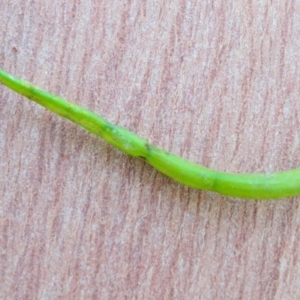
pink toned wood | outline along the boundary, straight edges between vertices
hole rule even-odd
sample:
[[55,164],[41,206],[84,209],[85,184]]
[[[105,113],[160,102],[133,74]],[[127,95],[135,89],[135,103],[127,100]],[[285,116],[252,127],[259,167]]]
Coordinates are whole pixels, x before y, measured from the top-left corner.
[[[59,118],[0,86],[0,299],[300,299],[300,265],[299,254],[300,226],[299,197],[273,202],[250,202],[223,197],[213,193],[191,190],[168,179],[141,161],[122,154],[105,143],[65,120]],[[164,148],[191,160],[217,169],[235,172],[270,172],[299,167],[300,163],[299,149],[300,41],[300,7],[297,1],[188,1],[35,1],[13,1],[0,2],[0,66],[9,72],[99,113],[112,122],[124,126]]]

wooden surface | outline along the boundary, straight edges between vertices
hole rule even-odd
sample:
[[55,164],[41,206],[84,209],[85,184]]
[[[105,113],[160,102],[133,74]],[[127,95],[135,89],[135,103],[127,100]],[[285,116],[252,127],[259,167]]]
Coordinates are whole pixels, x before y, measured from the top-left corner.
[[[184,187],[160,174],[142,161],[128,157],[87,132],[0,86],[0,299],[300,299],[300,222],[299,197],[275,201],[244,201]],[[19,1],[0,1],[0,66],[7,71],[97,112],[109,120],[135,132],[157,145],[193,161],[216,169],[237,172],[272,172],[300,166],[300,97],[300,2],[291,0],[259,1],[170,1],[77,1]]]

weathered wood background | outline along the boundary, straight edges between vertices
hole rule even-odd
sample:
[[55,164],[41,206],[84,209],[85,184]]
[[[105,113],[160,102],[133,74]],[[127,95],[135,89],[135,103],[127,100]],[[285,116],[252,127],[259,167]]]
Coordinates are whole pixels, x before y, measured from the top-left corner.
[[[71,123],[56,116],[0,85],[0,299],[300,299],[300,197],[273,201],[249,201],[224,197],[214,193],[193,190],[182,186],[160,174],[142,161],[130,158]],[[271,172],[300,166],[300,2],[291,0],[259,1],[186,1],[182,0],[146,1],[61,1],[57,0],[7,1],[1,0],[0,5],[0,67],[36,85],[98,112],[109,120],[135,132],[157,145],[191,160],[213,168],[235,172]]]

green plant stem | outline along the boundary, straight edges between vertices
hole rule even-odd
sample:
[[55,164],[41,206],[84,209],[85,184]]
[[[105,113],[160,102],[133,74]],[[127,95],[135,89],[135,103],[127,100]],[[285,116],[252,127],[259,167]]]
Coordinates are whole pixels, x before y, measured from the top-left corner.
[[0,69],[0,82],[19,94],[43,106],[49,110],[77,124],[92,133],[102,138],[112,145],[129,155],[142,158],[155,168],[164,174],[183,184],[193,188],[212,191],[229,196],[251,199],[275,199],[298,195],[300,194],[300,169],[296,169],[292,170],[267,174],[243,174],[222,172],[210,169],[200,165],[195,164],[171,153],[165,151],[151,144],[144,139],[124,128],[113,124],[96,114],[87,109],[83,108],[64,99],[38,88],[27,82],[17,78]]

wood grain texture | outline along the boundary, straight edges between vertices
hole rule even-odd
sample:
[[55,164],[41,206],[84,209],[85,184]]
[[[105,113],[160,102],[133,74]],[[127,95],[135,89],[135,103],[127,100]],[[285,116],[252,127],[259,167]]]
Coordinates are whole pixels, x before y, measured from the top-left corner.
[[[193,190],[182,186],[160,174],[145,163],[127,156],[67,121],[59,118],[1,86],[0,97],[0,299],[300,299],[300,220],[299,197],[274,202],[248,201],[223,197],[214,193]],[[157,145],[191,160],[216,169],[234,172],[272,172],[300,166],[300,101],[300,3],[296,1],[194,1],[173,0],[163,1],[57,1],[12,1],[0,1],[0,64],[3,69],[36,85],[98,112],[109,120],[135,132]]]

